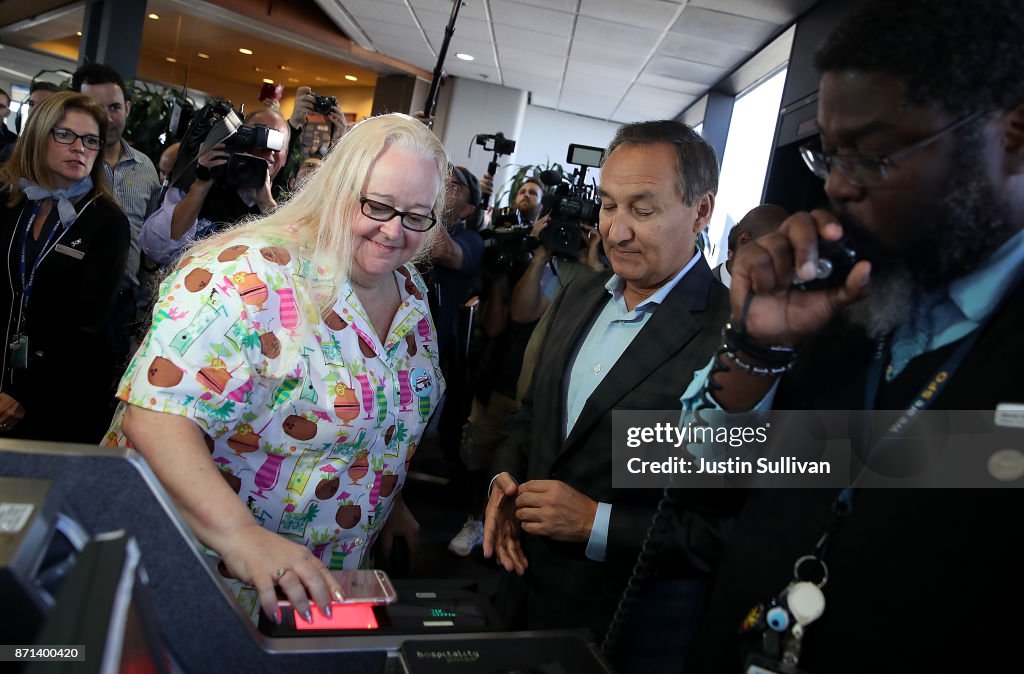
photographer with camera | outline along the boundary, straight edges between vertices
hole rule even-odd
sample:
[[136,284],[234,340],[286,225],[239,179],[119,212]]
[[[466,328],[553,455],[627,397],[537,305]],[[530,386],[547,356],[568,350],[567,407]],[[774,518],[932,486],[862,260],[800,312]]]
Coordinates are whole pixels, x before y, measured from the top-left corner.
[[[275,187],[284,188],[301,167],[304,160],[310,156],[323,156],[333,148],[350,127],[335,97],[316,94],[309,86],[301,86],[296,91],[293,110],[287,122],[291,133],[285,167],[274,182]],[[330,139],[328,143],[312,148],[305,148],[304,143],[304,132],[309,120],[309,115],[322,115],[330,126]]]
[[276,208],[281,191],[273,188],[272,183],[285,164],[290,129],[289,125],[279,113],[267,108],[254,113],[245,122],[250,129],[263,125],[267,131],[275,131],[284,136],[278,150],[267,147],[254,147],[248,150],[249,154],[264,159],[267,164],[266,176],[259,187],[237,187],[232,184],[239,181],[227,171],[230,158],[242,154],[228,151],[225,143],[219,143],[196,158],[195,179],[186,191],[174,186],[169,189],[161,207],[146,220],[143,226],[141,238],[142,247],[146,254],[162,265],[170,263],[184,247],[196,240],[252,215],[265,214]]

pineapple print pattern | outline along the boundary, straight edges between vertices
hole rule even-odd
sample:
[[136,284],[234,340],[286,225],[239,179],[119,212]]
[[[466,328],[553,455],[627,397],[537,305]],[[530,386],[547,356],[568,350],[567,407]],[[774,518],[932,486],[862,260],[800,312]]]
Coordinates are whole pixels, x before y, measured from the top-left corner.
[[[325,320],[317,310],[313,295],[332,282],[294,247],[280,241],[241,241],[224,250],[187,259],[162,285],[151,328],[120,383],[118,395],[123,402],[106,437],[109,445],[127,446],[120,424],[125,403],[191,418],[212,442],[212,459],[261,525],[305,545],[332,568],[357,568],[405,482],[406,460],[426,426],[425,412],[433,411],[445,388],[433,348],[434,336],[422,281],[411,265],[394,273],[403,297],[385,341],[379,340],[350,285],[346,284]],[[421,376],[414,400],[409,389],[409,371]],[[251,590],[232,580],[236,597],[252,597]],[[255,617],[259,603],[247,602]]]

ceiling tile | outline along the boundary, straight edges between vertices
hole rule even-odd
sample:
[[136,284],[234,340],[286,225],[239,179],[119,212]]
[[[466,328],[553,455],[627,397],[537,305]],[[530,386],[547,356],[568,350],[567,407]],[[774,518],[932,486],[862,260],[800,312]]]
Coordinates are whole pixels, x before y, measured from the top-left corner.
[[499,57],[501,67],[526,72],[532,72],[549,79],[561,79],[565,64],[565,58],[552,55],[545,57],[543,61],[539,61],[536,55],[520,52],[507,53],[501,50]]
[[577,5],[577,0],[513,0],[513,4],[521,4],[530,7],[538,7],[570,13],[574,13]]
[[[439,47],[444,37],[444,32],[450,17],[448,13],[440,13],[416,8],[416,15],[424,29],[431,38]],[[467,18],[459,15],[453,35],[458,36],[467,36],[477,39],[490,40],[489,24],[484,20]]]
[[573,40],[600,44],[604,47],[623,49],[631,49],[642,51],[641,44],[649,49],[659,40],[662,32],[620,25],[606,21],[581,16],[578,20]]
[[345,0],[344,7],[352,16],[358,19],[366,18],[395,23],[406,22],[411,22],[411,16],[407,7],[403,4],[397,5],[385,2],[378,2],[374,0]]
[[633,85],[628,94],[629,105],[643,104],[661,108],[676,108],[680,110],[697,97],[695,96],[643,85]]
[[747,59],[753,52],[747,49],[695,36],[675,33],[668,33],[659,47],[655,55],[668,56],[705,64],[722,67],[730,70],[737,64]]
[[582,78],[593,86],[599,86],[601,82],[608,80],[628,82],[632,82],[638,73],[634,70],[624,69],[570,59],[566,70],[567,74],[577,78]]
[[777,25],[769,22],[695,7],[687,7],[671,29],[672,32],[704,38],[746,48],[752,50],[758,48],[780,29]]
[[680,6],[675,3],[665,2],[661,0],[630,0],[626,2],[619,0],[582,0],[580,7],[580,14],[616,23],[661,31],[665,29]]
[[503,0],[490,0],[492,18],[495,25],[495,33],[500,30],[498,24],[528,29],[543,33],[568,37],[572,28],[574,17],[571,13],[560,12]]
[[724,69],[674,58],[659,56],[651,60],[645,71],[657,75],[661,75],[710,86],[718,82],[726,73]]
[[360,25],[371,38],[377,47],[387,53],[390,47],[408,47],[411,41],[426,46],[422,33],[411,24],[400,24],[368,19],[360,19]]
[[637,84],[647,85],[687,94],[696,95],[703,95],[707,90],[707,85],[691,82],[649,72],[644,71],[636,80]]
[[[446,26],[453,7],[453,0],[408,0],[415,10],[426,10],[444,14]],[[456,33],[465,19],[486,20],[486,14],[482,2],[463,2],[456,20]],[[343,4],[348,7],[350,0],[344,0]],[[397,0],[385,0],[389,2],[394,2]],[[396,1],[404,4],[403,0]]]
[[535,31],[507,26],[495,26],[495,36],[500,52],[503,47],[516,47],[540,54],[551,54],[565,56],[569,48],[569,37],[559,37],[535,32]]
[[688,6],[715,10],[721,12],[763,20],[779,25],[786,25],[813,5],[818,0],[690,0]]
[[575,41],[570,51],[570,57],[580,61],[598,64],[608,64],[615,68],[626,69],[638,69],[642,67],[646,59],[646,53],[607,48],[601,45],[582,41]]

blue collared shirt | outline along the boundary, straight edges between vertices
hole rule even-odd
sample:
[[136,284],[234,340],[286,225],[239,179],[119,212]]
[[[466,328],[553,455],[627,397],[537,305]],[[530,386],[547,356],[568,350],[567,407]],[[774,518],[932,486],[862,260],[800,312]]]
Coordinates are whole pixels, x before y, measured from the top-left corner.
[[133,148],[122,138],[120,142],[122,151],[117,164],[113,167],[104,162],[103,167],[117,202],[127,216],[130,226],[130,245],[125,270],[125,280],[132,285],[138,285],[137,275],[140,264],[140,234],[152,194],[160,185],[157,172],[151,160],[144,154]]
[[[567,400],[565,437],[569,435],[588,399],[646,323],[659,305],[701,258],[699,249],[678,274],[662,286],[652,295],[635,306],[632,310],[628,309],[624,298],[625,280],[614,274],[605,285],[610,297],[588,331],[574,358],[570,374]],[[611,504],[599,502],[586,552],[587,557],[596,561],[605,561]]]

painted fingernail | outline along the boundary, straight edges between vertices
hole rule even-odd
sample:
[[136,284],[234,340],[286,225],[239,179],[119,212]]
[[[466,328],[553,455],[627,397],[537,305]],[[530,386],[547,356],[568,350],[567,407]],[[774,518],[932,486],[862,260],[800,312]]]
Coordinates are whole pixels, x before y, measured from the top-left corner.
[[333,593],[333,595],[334,599],[340,602],[344,601],[344,596],[341,590],[340,589],[336,589]]
[[280,625],[281,623],[281,614],[280,609],[276,609],[273,614],[272,618],[275,623],[276,624]]
[[809,260],[801,266],[800,276],[805,279],[812,279],[816,276],[817,270],[817,265]]
[[302,616],[307,623],[312,624],[312,615],[310,609],[306,608],[302,613]]
[[329,603],[323,606],[321,610],[327,618],[331,618],[331,612],[332,614],[331,608]]

